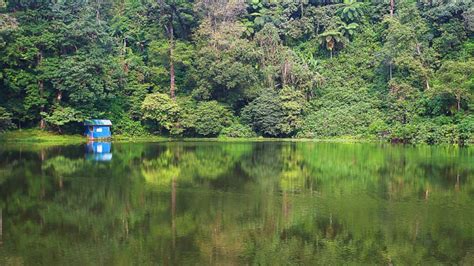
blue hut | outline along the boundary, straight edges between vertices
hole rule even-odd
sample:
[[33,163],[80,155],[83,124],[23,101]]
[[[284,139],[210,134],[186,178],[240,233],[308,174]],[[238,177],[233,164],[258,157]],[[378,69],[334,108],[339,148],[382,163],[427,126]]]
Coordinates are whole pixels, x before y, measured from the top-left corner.
[[91,119],[89,120],[85,120],[84,123],[85,128],[86,126],[85,134],[89,139],[93,139],[110,138],[111,136],[111,132],[110,128],[112,124],[110,120],[92,119]]

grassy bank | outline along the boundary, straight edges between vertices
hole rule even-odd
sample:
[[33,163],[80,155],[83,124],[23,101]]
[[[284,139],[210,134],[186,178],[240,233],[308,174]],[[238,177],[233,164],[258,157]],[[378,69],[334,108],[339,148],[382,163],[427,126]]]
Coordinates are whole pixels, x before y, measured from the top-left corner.
[[[174,138],[163,136],[156,136],[152,135],[146,136],[136,136],[114,135],[111,141],[118,142],[152,142],[175,141],[183,141],[187,142],[198,141],[221,142],[247,142],[274,141],[279,142],[283,141],[302,142],[308,141],[315,142],[351,143],[378,143],[385,142],[375,138],[370,138],[358,136],[346,136],[330,138],[311,139],[307,138],[266,138],[262,137],[248,138],[229,138],[225,137],[213,138]],[[0,133],[0,142],[16,142],[36,144],[65,144],[84,143],[88,141],[83,135],[72,135],[62,134],[36,129],[27,129],[25,130],[17,130]],[[472,140],[466,143],[467,146],[472,145]],[[450,145],[448,144],[436,144],[439,145]]]
[[[378,140],[359,137],[349,136],[335,138],[313,139],[303,138],[299,139],[291,138],[266,138],[262,137],[248,138],[229,138],[225,137],[213,138],[174,138],[162,136],[155,136],[151,135],[147,136],[136,136],[114,135],[111,141],[118,142],[150,142],[173,141],[184,141],[188,142],[195,141],[226,142],[241,142],[278,141],[297,141],[302,142],[306,141],[325,142],[354,143],[378,142]],[[87,142],[87,139],[81,135],[70,135],[62,134],[36,129],[26,129],[24,130],[16,130],[0,133],[0,142],[11,142],[54,144],[70,144]]]
[[87,141],[83,136],[79,135],[66,135],[54,133],[47,131],[36,129],[28,129],[24,130],[17,130],[5,132],[0,134],[0,141],[5,142],[16,142],[39,143],[45,143],[49,142],[60,143],[78,143]]
[[[18,142],[27,143],[62,144],[86,143],[89,140],[82,135],[78,134],[74,135],[68,134],[61,134],[53,132],[37,129],[26,129],[22,130],[18,130],[8,131],[0,134],[0,142]],[[173,140],[170,138],[159,136],[136,136],[114,135],[111,141],[118,142],[131,142],[162,141]]]
[[[262,137],[248,138],[229,138],[225,137],[213,138],[175,138],[160,136],[136,136],[114,135],[112,139],[115,142],[143,142],[174,141],[205,141],[228,142],[267,141],[307,141],[330,142],[344,142],[348,143],[357,142],[378,142],[374,139],[361,138],[350,136],[336,138],[316,139],[311,139],[303,138],[299,139],[291,138],[266,138]],[[0,141],[5,142],[17,142],[40,143],[44,142],[55,143],[77,143],[86,142],[87,140],[83,135],[74,135],[62,134],[36,129],[27,129],[25,130],[16,130],[0,133]]]

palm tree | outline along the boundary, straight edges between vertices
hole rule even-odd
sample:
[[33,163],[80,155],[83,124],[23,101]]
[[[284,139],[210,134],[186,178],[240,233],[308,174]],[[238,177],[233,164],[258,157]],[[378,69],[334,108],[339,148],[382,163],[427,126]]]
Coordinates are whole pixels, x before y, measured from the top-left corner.
[[338,14],[340,15],[341,19],[348,23],[351,22],[356,22],[360,20],[363,17],[364,13],[363,9],[364,7],[363,3],[352,1],[350,3],[346,3],[346,5],[338,10]]
[[353,23],[347,24],[343,22],[342,22],[338,28],[338,29],[343,35],[349,39],[351,39],[353,36],[355,32],[359,26],[357,23]]
[[327,50],[329,50],[330,54],[330,58],[334,57],[333,56],[333,51],[338,45],[340,46],[344,46],[344,45],[347,41],[347,40],[342,33],[336,30],[328,30],[330,31],[326,31],[318,36],[318,41],[320,45],[324,45]]

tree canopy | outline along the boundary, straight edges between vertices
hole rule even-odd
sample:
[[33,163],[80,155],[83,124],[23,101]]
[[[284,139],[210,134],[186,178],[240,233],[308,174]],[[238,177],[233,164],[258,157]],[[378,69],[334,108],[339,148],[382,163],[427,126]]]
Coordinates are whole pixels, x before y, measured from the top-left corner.
[[[67,133],[80,131],[80,120],[87,118],[105,118],[113,120],[115,134],[156,134],[180,136],[207,136],[338,137],[343,136],[378,137],[393,141],[439,143],[472,143],[473,133],[464,123],[473,120],[474,61],[474,3],[470,1],[265,1],[184,0],[136,1],[25,1],[3,1],[0,7],[0,111],[3,120],[1,129],[36,127]],[[421,132],[435,132],[427,139]]]

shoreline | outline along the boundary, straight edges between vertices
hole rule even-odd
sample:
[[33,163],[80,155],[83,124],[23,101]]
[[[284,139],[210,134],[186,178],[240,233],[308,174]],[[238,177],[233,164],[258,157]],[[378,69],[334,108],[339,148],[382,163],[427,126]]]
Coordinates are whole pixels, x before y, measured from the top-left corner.
[[[214,137],[215,138],[201,137],[174,137],[156,136],[152,135],[148,136],[134,136],[116,135],[107,140],[114,142],[153,142],[174,141],[193,142],[197,141],[210,142],[245,142],[249,141],[254,142],[307,142],[330,142],[353,143],[357,142],[366,143],[384,143],[383,141],[375,139],[365,138],[360,138],[351,136],[332,138],[274,138],[264,137],[242,138]],[[0,133],[0,142],[20,142],[27,143],[36,142],[40,143],[47,142],[55,142],[84,143],[89,141],[87,138],[81,135],[61,134],[35,129],[27,129],[23,130],[17,130]]]
[[[400,145],[417,146],[458,146],[457,144],[441,143],[434,144],[418,143],[410,143],[406,144],[400,143],[393,143],[379,139],[367,137],[368,138],[353,136],[345,136],[330,138],[271,138],[265,137],[243,138],[235,138],[219,137],[211,138],[189,137],[180,137],[148,136],[134,136],[115,135],[111,139],[95,141],[109,141],[117,143],[124,142],[140,143],[141,142],[214,142],[308,142],[341,143],[371,143]],[[24,130],[17,130],[0,133],[0,143],[30,143],[35,145],[42,144],[73,144],[86,143],[91,140],[81,135],[60,134],[36,129],[26,129]],[[468,142],[466,147],[472,146],[473,142]]]

